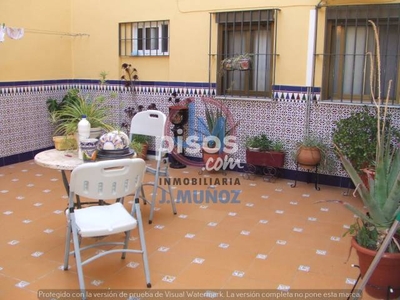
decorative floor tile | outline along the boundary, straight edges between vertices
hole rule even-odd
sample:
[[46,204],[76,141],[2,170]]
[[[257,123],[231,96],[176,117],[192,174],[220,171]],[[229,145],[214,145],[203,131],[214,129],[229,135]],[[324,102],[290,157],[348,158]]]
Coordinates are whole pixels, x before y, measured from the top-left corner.
[[210,222],[206,225],[211,227],[215,227],[219,224],[215,222],[214,222]]
[[283,214],[285,212],[282,210],[276,210],[275,213],[279,214]]
[[140,264],[137,262],[129,262],[126,266],[129,268],[133,268],[133,269],[138,267]]
[[332,236],[330,238],[331,241],[335,241],[336,242],[340,241],[340,237]]
[[196,258],[191,262],[198,264],[202,264],[205,260],[206,259],[200,258]]
[[195,237],[195,234],[189,233],[188,232],[185,236],[185,238],[190,238],[191,239]]
[[295,232],[303,232],[303,228],[294,227],[293,230]]
[[165,247],[159,247],[158,250],[160,252],[166,252],[171,248]]
[[165,275],[162,279],[162,281],[171,283],[172,282],[177,278],[174,276],[169,275]]
[[30,283],[25,281],[22,281],[18,282],[15,286],[19,288],[23,288],[29,285]]
[[105,282],[101,280],[93,280],[92,282],[91,280],[91,285],[96,286],[100,286]]
[[242,235],[246,235],[246,236],[250,235],[250,231],[242,230],[240,234]]
[[299,271],[308,272],[310,271],[310,267],[305,265],[300,265],[298,268]]
[[231,274],[234,276],[239,277],[243,277],[245,274],[245,272],[236,270]]
[[20,242],[17,240],[13,240],[7,243],[10,245],[16,245]]
[[182,219],[186,219],[188,216],[184,214],[180,214],[178,217]]
[[158,225],[154,226],[154,228],[162,230],[165,226],[163,225]]
[[345,283],[349,285],[355,285],[356,281],[356,279],[350,278],[346,278]]
[[229,212],[228,215],[231,216],[235,216],[238,214],[234,212]]
[[317,221],[317,218],[313,217],[308,217],[308,219],[306,220],[313,222]]
[[45,229],[44,232],[45,233],[49,234],[54,232],[54,230],[52,229]]
[[267,259],[268,256],[265,254],[257,254],[256,258],[259,259],[263,260]]
[[281,245],[286,245],[287,243],[287,241],[283,240],[278,240],[277,239],[276,244]]
[[288,291],[290,290],[290,286],[289,285],[279,284],[277,288],[278,290],[283,291]]
[[39,257],[43,255],[45,253],[38,251],[33,253],[30,255],[33,257]]
[[223,243],[219,244],[219,247],[225,249],[226,249],[230,246],[228,245],[230,244]]
[[262,224],[267,224],[268,222],[268,220],[263,220],[265,219],[261,220],[258,222]]
[[325,250],[316,250],[316,254],[321,255],[326,255],[327,253],[327,251]]

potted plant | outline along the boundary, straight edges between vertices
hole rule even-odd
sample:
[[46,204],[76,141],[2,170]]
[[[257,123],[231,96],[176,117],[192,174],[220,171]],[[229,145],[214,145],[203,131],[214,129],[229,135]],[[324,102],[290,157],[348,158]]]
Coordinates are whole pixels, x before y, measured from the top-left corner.
[[319,166],[326,169],[329,168],[330,163],[328,159],[329,146],[328,145],[323,138],[309,134],[305,136],[302,140],[296,143],[296,149],[294,155],[295,160],[297,164],[303,168],[307,169],[311,169],[317,166]]
[[74,89],[67,91],[67,94],[60,103],[56,103],[54,99],[49,99],[47,102],[48,108],[52,122],[55,124],[55,134],[67,135],[74,135],[77,131],[77,126],[83,115],[86,115],[87,120],[91,123],[91,131],[95,133],[90,137],[97,138],[100,136],[103,129],[107,131],[112,130],[112,126],[106,123],[106,120],[108,115],[109,109],[105,104],[105,99],[103,96],[94,98],[92,99],[88,96],[85,97],[80,94],[79,90]]
[[237,126],[238,126],[238,122],[228,122],[228,114],[226,110],[219,101],[211,99],[206,101],[203,97],[203,102],[205,106],[205,119],[198,117],[199,127],[197,131],[204,137],[204,141],[201,147],[202,149],[203,160],[205,164],[212,168],[213,168],[218,158],[225,158],[226,154],[224,150],[227,146],[226,142],[226,138],[230,135],[234,134]]
[[[353,236],[351,245],[357,250],[361,275],[363,276],[371,263],[388,231],[400,210],[400,151],[399,146],[392,143],[392,128],[387,125],[388,109],[387,105],[389,97],[382,101],[381,96],[380,84],[376,96],[372,92],[372,99],[376,109],[376,132],[375,145],[376,149],[374,166],[375,176],[368,176],[368,188],[360,176],[358,168],[337,146],[337,152],[344,167],[352,180],[363,203],[365,209],[359,209],[344,201],[333,200],[327,201],[341,203],[359,218],[347,231]],[[382,299],[387,297],[396,298],[400,296],[400,290],[396,290],[391,295],[387,292],[389,287],[400,288],[400,240],[398,235],[393,238],[384,255],[367,284],[366,292],[376,298]],[[377,59],[376,66],[370,54],[371,74],[374,74],[375,65],[377,70],[376,74],[378,82],[380,82],[380,64],[379,39],[375,25],[372,21],[369,21],[374,29],[377,52]]]
[[246,160],[247,164],[258,166],[279,168],[283,167],[285,154],[283,150],[283,143],[279,141],[273,141],[268,138],[265,134],[261,134],[247,138],[251,145],[259,150],[255,151],[251,148],[247,147],[246,152]]
[[[335,122],[336,127],[333,129],[332,138],[333,143],[341,150],[341,153],[349,159],[354,167],[359,173],[365,184],[368,186],[367,173],[374,174],[374,166],[376,154],[377,134],[377,128],[376,124],[378,120],[377,114],[365,107],[360,111],[354,112],[348,117]],[[394,140],[399,140],[399,131],[394,128],[391,124],[391,117],[387,114],[385,122],[385,126],[391,126],[391,133]]]
[[221,69],[227,71],[239,70],[240,71],[246,71],[251,69],[252,57],[251,59],[252,54],[246,53],[242,54],[241,54],[226,58],[221,61]]
[[141,135],[134,135],[129,146],[130,148],[134,150],[139,158],[145,159],[147,158],[148,146],[148,145],[150,138],[149,136]]

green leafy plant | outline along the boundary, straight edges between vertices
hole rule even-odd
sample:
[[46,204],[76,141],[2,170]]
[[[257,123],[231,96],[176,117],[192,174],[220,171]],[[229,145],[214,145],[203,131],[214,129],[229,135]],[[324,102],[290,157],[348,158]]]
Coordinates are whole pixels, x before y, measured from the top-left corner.
[[146,145],[148,144],[151,138],[150,137],[145,135],[141,135],[137,134],[137,135],[132,136],[132,139],[129,145],[129,147],[135,151],[137,153],[142,153],[145,146]]
[[[361,174],[363,169],[374,169],[377,139],[377,126],[378,119],[376,114],[370,112],[368,108],[364,107],[361,111],[352,113],[349,117],[340,120],[334,123],[336,126],[333,131],[332,138],[333,142],[352,163],[356,170],[358,170]],[[399,131],[392,127],[391,131],[394,138],[399,139]],[[388,114],[385,121],[386,122],[385,126],[391,126],[391,120]]]
[[[351,226],[348,232],[353,235],[360,246],[374,250],[378,249],[382,243],[389,229],[392,225],[396,217],[400,212],[400,150],[398,145],[393,145],[392,140],[392,128],[387,124],[389,93],[391,85],[391,80],[389,83],[388,92],[385,100],[381,100],[380,77],[380,54],[379,46],[377,46],[377,60],[375,64],[372,54],[368,53],[370,59],[371,71],[371,78],[373,77],[376,67],[376,73],[378,84],[377,96],[372,92],[372,98],[376,111],[376,138],[374,139],[376,148],[375,157],[375,175],[368,174],[368,188],[361,178],[357,168],[338,146],[337,152],[343,165],[356,187],[356,190],[360,196],[364,205],[366,212],[344,201],[334,200],[328,200],[328,202],[333,202],[340,203],[356,215],[359,219],[356,223]],[[386,251],[393,252],[399,252],[400,247],[398,237],[395,236],[392,240],[390,245]],[[374,30],[376,44],[379,45],[379,39],[375,24],[370,20]],[[374,91],[373,86],[371,86],[371,91]]]
[[221,62],[221,70],[219,71],[225,71],[238,70],[242,71],[251,69],[252,62],[252,58],[253,54],[247,53],[243,53],[245,54],[240,54],[230,57],[224,58]]
[[97,97],[92,99],[88,96],[85,97],[80,94],[78,90],[74,89],[67,92],[67,94],[63,99],[59,105],[55,106],[53,99],[47,103],[52,122],[56,125],[55,134],[67,135],[74,134],[77,130],[78,123],[81,119],[82,115],[86,115],[87,119],[90,123],[92,128],[101,128],[109,131],[113,130],[113,126],[106,123],[106,120],[109,113],[109,108],[105,104],[105,97],[103,96]]
[[260,135],[252,136],[247,138],[245,143],[246,147],[251,148],[256,148],[260,150],[258,151],[267,151],[271,149],[273,142],[265,135],[267,134],[258,134]]
[[282,152],[284,151],[284,144],[283,142],[278,140],[279,141],[273,141],[271,145],[271,151]]

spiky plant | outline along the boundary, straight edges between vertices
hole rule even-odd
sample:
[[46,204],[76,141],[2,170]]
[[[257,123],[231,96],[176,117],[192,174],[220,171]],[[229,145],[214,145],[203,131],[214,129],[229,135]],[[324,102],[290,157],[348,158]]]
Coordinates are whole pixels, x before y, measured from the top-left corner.
[[77,94],[76,96],[76,100],[65,104],[58,110],[51,113],[51,118],[56,125],[55,132],[57,134],[66,134],[64,135],[74,134],[77,130],[78,123],[81,119],[82,115],[86,115],[87,119],[91,123],[91,128],[95,128],[99,127],[109,131],[113,129],[112,125],[107,124],[106,121],[110,109],[104,104],[105,98],[103,97],[98,97],[93,99]]
[[[391,138],[391,127],[386,123],[389,95],[391,84],[389,81],[388,92],[385,100],[381,100],[380,71],[380,60],[379,39],[375,24],[371,21],[374,32],[377,52],[376,71],[378,90],[378,94],[375,95],[372,85],[375,65],[371,52],[369,55],[371,66],[370,80],[371,86],[371,94],[376,111],[377,119],[376,158],[374,175],[368,173],[368,188],[364,183],[356,169],[348,158],[343,155],[340,149],[337,149],[341,162],[355,185],[356,189],[362,200],[367,212],[361,210],[344,201],[332,200],[342,204],[356,215],[359,219],[349,228],[348,233],[354,235],[359,245],[374,250],[378,249],[400,210],[400,153],[398,145],[393,145]],[[399,252],[400,248],[398,240],[394,237],[392,242],[386,251],[391,252]]]
[[[221,153],[224,146],[223,144],[224,138],[234,133],[239,122],[232,124],[228,121],[228,116],[221,103],[217,101],[210,101],[214,106],[212,107],[208,104],[207,104],[203,98],[203,102],[205,106],[205,119],[198,117],[199,127],[198,132],[206,137],[210,136],[217,137],[221,143],[220,152]],[[211,148],[215,148],[217,146],[215,140],[211,140],[207,142],[207,147]]]

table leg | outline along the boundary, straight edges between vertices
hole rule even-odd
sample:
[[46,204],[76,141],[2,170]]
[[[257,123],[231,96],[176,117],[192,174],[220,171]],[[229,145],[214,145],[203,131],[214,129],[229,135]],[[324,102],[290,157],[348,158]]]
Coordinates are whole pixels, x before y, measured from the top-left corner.
[[[65,189],[67,193],[68,198],[69,196],[69,183],[65,170],[61,170],[62,178]],[[81,208],[80,196],[76,195],[76,201],[75,205],[77,208]]]

